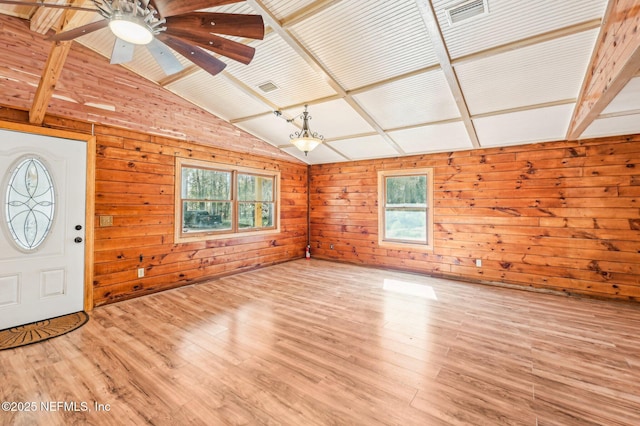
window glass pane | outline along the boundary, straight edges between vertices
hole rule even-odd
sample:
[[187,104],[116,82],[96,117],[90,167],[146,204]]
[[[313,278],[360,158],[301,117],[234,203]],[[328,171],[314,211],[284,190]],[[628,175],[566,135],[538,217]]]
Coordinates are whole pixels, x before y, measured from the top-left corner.
[[396,207],[405,206],[414,206],[426,207],[427,193],[427,184],[425,175],[407,176],[387,177],[385,182],[386,186],[386,206],[392,206]]
[[274,203],[242,202],[238,206],[238,226],[242,229],[259,228],[274,227]]
[[192,168],[183,167],[182,172],[182,199],[231,200],[231,172],[213,170]]
[[183,224],[183,232],[196,231],[200,232],[205,231],[230,230],[232,227],[231,206],[231,202],[203,202],[185,201],[183,204]]
[[425,242],[427,241],[427,210],[411,210],[387,208],[385,211],[385,238],[392,239]]
[[53,222],[55,203],[55,196],[53,182],[45,165],[38,158],[27,158],[20,162],[12,173],[8,185],[6,199],[5,219],[14,242],[21,248],[25,250],[34,250],[44,242],[49,233]]
[[239,201],[273,201],[273,178],[267,177],[243,174],[238,174],[238,197]]

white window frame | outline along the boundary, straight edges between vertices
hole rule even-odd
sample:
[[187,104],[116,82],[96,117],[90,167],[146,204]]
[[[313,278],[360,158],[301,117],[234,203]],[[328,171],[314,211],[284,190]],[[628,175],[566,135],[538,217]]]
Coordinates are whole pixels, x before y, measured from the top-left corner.
[[[174,221],[175,225],[174,238],[176,243],[221,239],[238,238],[258,235],[275,234],[280,232],[280,172],[231,165],[191,159],[176,158],[174,191],[175,195],[175,204]],[[216,231],[208,230],[200,232],[183,232],[183,225],[182,173],[183,167],[221,171],[231,173],[232,179],[231,212],[233,219],[233,225],[231,230]],[[249,174],[255,176],[273,178],[274,186],[273,190],[274,194],[274,226],[267,228],[253,228],[243,229],[238,226],[238,189],[237,180],[238,174]]]
[[[433,206],[433,179],[434,173],[433,168],[418,168],[409,170],[388,170],[378,171],[378,243],[381,247],[427,251],[433,251]],[[386,179],[390,177],[401,177],[404,176],[426,176],[427,204],[427,220],[426,227],[427,237],[425,242],[407,240],[391,239],[386,237],[385,215],[386,205]]]

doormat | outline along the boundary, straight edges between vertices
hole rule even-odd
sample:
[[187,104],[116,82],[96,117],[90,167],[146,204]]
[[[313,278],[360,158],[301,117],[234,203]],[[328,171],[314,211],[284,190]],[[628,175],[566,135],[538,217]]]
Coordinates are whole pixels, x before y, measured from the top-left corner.
[[78,312],[46,320],[38,321],[24,325],[5,329],[0,331],[0,350],[10,349],[44,341],[56,337],[63,335],[82,326],[89,320],[89,316],[83,311]]

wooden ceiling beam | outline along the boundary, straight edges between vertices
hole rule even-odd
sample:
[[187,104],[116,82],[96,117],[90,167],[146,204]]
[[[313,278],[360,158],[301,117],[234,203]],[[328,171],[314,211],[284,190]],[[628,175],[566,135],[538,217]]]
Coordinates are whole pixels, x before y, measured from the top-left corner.
[[44,119],[49,102],[53,94],[56,85],[71,47],[71,41],[59,42],[54,43],[50,52],[36,92],[29,116],[29,122],[32,124],[41,125],[44,121]]
[[[44,122],[46,112],[70,50],[72,41],[54,42],[51,49],[35,94],[32,106],[29,115],[29,121],[31,124],[40,125]],[[66,10],[62,16],[58,18],[62,23],[61,31],[63,31],[83,25],[89,22],[95,17],[96,13],[76,10]],[[76,2],[72,2],[72,6],[83,6],[88,0],[81,0]]]
[[[65,12],[64,9],[47,7],[38,7],[30,20],[30,30],[40,34],[45,34],[55,25],[60,21],[61,17]],[[67,0],[50,0],[49,3],[59,5],[65,5]]]
[[467,103],[454,68],[443,36],[440,29],[433,6],[429,0],[415,0],[426,27],[428,33],[431,39],[436,56],[444,74],[461,116],[470,140],[474,148],[480,148],[480,144]]
[[182,70],[178,72],[168,76],[158,81],[158,85],[165,87],[169,85],[179,81],[190,76],[195,73],[203,69],[195,65],[190,65],[186,67]]
[[640,68],[640,2],[636,0],[609,0],[609,2],[602,26],[581,90],[576,107],[573,114],[567,135],[568,140],[578,139],[582,134],[624,87]]

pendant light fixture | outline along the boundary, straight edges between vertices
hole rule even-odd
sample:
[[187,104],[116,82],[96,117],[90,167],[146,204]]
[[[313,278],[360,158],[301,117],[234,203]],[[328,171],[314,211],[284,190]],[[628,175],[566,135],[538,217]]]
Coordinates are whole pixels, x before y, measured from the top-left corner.
[[[324,137],[316,132],[311,131],[309,124],[309,120],[312,118],[308,112],[308,105],[305,105],[304,111],[297,117],[290,119],[285,120],[290,123],[294,121],[297,118],[302,118],[302,126],[301,130],[290,135],[290,142],[306,155],[318,146],[323,143]],[[275,116],[280,116],[283,114],[279,111],[275,111]]]

